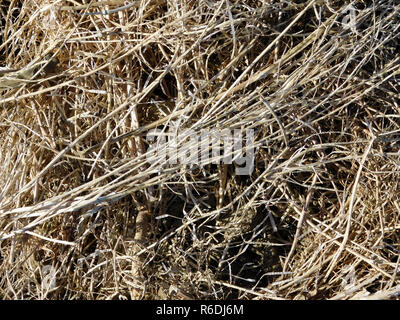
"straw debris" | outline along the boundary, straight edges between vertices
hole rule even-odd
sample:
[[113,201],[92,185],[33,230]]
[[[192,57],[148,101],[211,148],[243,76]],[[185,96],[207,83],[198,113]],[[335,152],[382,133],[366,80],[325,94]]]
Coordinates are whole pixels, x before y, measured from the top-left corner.
[[[316,0],[298,1],[125,1],[13,0],[0,3],[0,298],[11,299],[399,299],[399,149],[400,145],[399,98],[399,52],[400,4],[395,0],[335,1]],[[199,146],[193,135],[235,131],[251,131],[254,137],[240,155],[252,156],[252,170],[246,175],[238,175],[239,164],[222,162],[223,154],[187,163],[169,161],[164,155],[178,148],[178,160]],[[174,138],[163,142],[148,137],[153,133]],[[225,148],[228,140],[216,142]],[[212,153],[211,144],[204,151]]]

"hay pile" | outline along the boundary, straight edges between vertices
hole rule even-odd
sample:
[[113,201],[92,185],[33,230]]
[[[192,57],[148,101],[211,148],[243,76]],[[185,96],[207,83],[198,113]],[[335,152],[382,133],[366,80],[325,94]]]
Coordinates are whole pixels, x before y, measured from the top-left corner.
[[[5,299],[304,299],[393,298],[398,294],[399,244],[399,150],[400,146],[399,57],[400,3],[394,0],[356,1],[319,0],[297,1],[125,1],[13,0],[1,2],[0,66],[16,70],[1,75],[0,115],[0,296]],[[153,129],[172,131],[190,129],[197,133],[203,130],[253,129],[254,169],[249,175],[236,175],[236,164],[223,165],[205,161],[197,165],[166,162],[152,147],[162,150],[163,146],[150,143],[145,136]],[[179,146],[187,145],[187,139],[179,139]]]

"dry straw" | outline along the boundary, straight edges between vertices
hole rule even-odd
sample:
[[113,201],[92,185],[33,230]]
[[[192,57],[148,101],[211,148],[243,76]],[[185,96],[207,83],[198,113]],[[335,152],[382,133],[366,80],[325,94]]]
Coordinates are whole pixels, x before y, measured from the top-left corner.
[[[0,89],[0,298],[10,299],[398,299],[399,293],[399,117],[399,51],[400,7],[396,1],[269,1],[86,1],[14,0],[1,2]],[[254,169],[250,175],[235,175],[235,164],[214,164],[209,161],[196,166],[169,163],[158,154],[150,153],[146,133],[156,128],[165,132],[177,129],[206,130],[254,130]],[[188,141],[178,141],[182,148]]]

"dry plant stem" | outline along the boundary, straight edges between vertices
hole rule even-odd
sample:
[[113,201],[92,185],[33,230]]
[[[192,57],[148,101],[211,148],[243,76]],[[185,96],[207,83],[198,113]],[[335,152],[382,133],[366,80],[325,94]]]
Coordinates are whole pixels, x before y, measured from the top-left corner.
[[[88,4],[71,6],[62,6],[58,8],[58,10],[63,11],[74,11],[92,8],[96,7],[100,7],[106,5],[122,5],[126,2],[123,0],[108,0],[104,1],[98,2],[93,2],[93,1]],[[133,1],[130,5],[131,7],[141,2],[139,1]],[[105,14],[110,14],[110,11],[105,12],[109,12]],[[91,13],[86,13],[86,15],[90,14]],[[126,9],[127,9],[125,5],[124,7]]]
[[238,290],[242,292],[250,294],[254,296],[266,299],[279,300],[284,300],[281,298],[274,297],[274,292],[267,289],[264,290],[267,291],[268,295],[267,295],[264,293],[260,293],[253,290],[248,289],[229,283],[221,281],[219,281],[215,282],[224,286]]
[[375,136],[370,142],[367,147],[361,160],[359,168],[353,185],[348,212],[346,229],[341,243],[339,248],[336,252],[328,270],[325,276],[325,279],[329,277],[329,276],[336,264],[340,256],[344,249],[349,237],[351,226],[353,212],[353,208],[358,186],[359,180],[366,160],[370,152],[372,146],[375,141]]
[[303,224],[306,218],[306,214],[308,209],[308,207],[313,196],[315,183],[316,183],[318,175],[315,173],[311,184],[310,189],[307,195],[305,204],[302,209],[300,217],[298,221],[295,235],[292,244],[291,248],[286,258],[282,272],[283,273],[285,273],[287,269],[289,263],[296,249],[297,244],[302,230]]
[[[152,195],[153,191],[150,186],[147,193],[146,191],[144,195],[145,203],[140,203],[136,198],[135,194],[131,194],[137,207],[137,211],[138,211],[136,219],[135,228],[136,229],[134,239],[135,240],[134,249],[132,253],[135,259],[132,263],[132,273],[135,278],[140,282],[144,283],[144,279],[142,275],[142,262],[141,255],[139,255],[140,250],[143,248],[148,241],[150,237],[150,224],[152,216],[152,206],[149,197]],[[138,138],[136,141],[136,150],[138,156],[144,154],[145,150],[143,144]],[[135,121],[138,125],[138,120],[136,108],[133,108],[132,117],[132,122],[134,125]],[[133,299],[139,299],[143,293],[138,290],[133,293]]]
[[139,6],[141,1],[133,1],[133,2],[124,6],[115,9],[109,10],[104,11],[106,12],[87,12],[82,15],[108,15],[114,13],[120,12],[121,11],[126,10],[133,7],[137,7]]
[[57,59],[53,59],[52,54],[48,55],[42,60],[38,62],[31,64],[27,66],[22,69],[13,69],[6,71],[3,70],[4,76],[0,78],[0,90],[4,89],[8,89],[20,87],[27,83],[31,83],[36,76],[43,70],[44,76],[47,74],[46,69],[47,65],[52,64],[55,66],[58,62]]
[[[144,204],[143,202],[142,204],[133,192],[132,195],[133,201],[137,209],[135,228],[134,242],[131,254],[133,255],[132,266],[132,274],[137,282],[137,286],[131,290],[132,298],[136,300],[142,298],[143,292],[139,288],[143,287],[145,280],[142,273],[143,257],[139,252],[146,246],[150,237],[150,225],[152,217],[152,207],[151,198],[154,193],[153,187],[148,187],[143,193]],[[140,137],[134,137],[132,143],[129,143],[131,150],[130,152],[133,157],[139,157],[145,155],[146,151],[145,147]],[[137,105],[132,104],[129,109],[131,110],[130,114],[131,126],[132,129],[136,129],[140,128],[139,115],[138,117]],[[125,62],[127,70],[127,76],[133,79],[134,77],[130,70],[134,70],[130,60],[126,58]],[[127,84],[127,97],[133,95],[134,89],[131,84]],[[121,25],[125,25],[125,14],[122,12],[118,12]],[[145,171],[146,169],[144,166],[139,169]],[[126,6],[125,10],[133,5]]]

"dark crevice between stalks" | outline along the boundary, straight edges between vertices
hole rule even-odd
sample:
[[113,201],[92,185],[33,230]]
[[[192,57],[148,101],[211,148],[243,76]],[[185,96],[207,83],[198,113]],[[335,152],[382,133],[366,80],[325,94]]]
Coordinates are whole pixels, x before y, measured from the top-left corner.
[[[216,258],[209,266],[216,272],[216,279],[233,284],[237,286],[256,291],[257,289],[266,287],[275,280],[281,277],[282,267],[281,263],[289,252],[291,242],[296,229],[296,222],[286,218],[284,223],[277,226],[277,231],[273,231],[269,224],[269,220],[266,220],[267,228],[263,233],[255,238],[252,238],[252,232],[249,232],[233,239],[230,243],[225,259],[231,262],[225,263],[220,267]],[[224,288],[224,299],[236,299],[243,295],[242,291],[235,289],[230,289]],[[255,225],[259,225],[259,220],[264,218],[266,213],[264,209],[259,211],[252,221],[252,229]],[[251,244],[247,246],[245,242],[251,240]],[[220,259],[223,252],[219,252]]]

